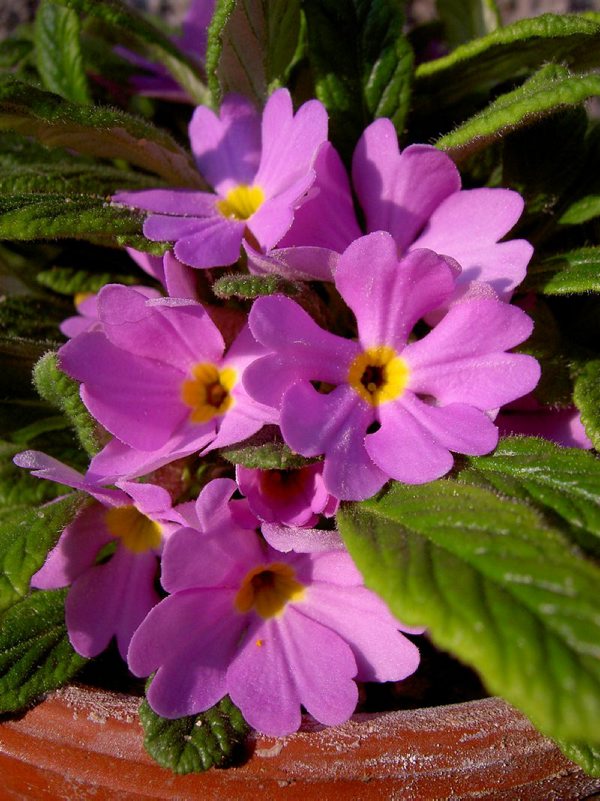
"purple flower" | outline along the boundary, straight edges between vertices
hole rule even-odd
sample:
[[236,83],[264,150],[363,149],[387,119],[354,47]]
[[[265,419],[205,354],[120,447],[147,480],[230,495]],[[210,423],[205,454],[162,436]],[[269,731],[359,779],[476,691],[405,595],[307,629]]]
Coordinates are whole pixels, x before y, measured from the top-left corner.
[[506,436],[516,434],[541,437],[552,441],[566,447],[575,447],[585,449],[591,449],[593,444],[587,435],[578,410],[573,407],[558,409],[543,406],[537,402],[533,396],[529,396],[512,404],[498,415],[496,422],[502,435]]
[[[281,410],[280,423],[283,438],[293,450],[309,457],[325,454],[323,478],[328,491],[339,499],[360,500],[374,495],[390,477],[405,483],[423,483],[440,477],[450,470],[454,461],[450,451],[474,455],[490,452],[497,443],[498,431],[487,414],[532,390],[540,376],[539,364],[529,356],[505,352],[529,337],[533,323],[522,310],[490,297],[468,300],[453,306],[439,324],[419,340],[412,335],[414,325],[431,311],[446,303],[455,291],[455,268],[430,250],[414,250],[398,263],[397,244],[389,234],[380,231],[357,240],[340,257],[334,280],[338,290],[356,317],[359,341],[348,340],[321,329],[301,307],[283,295],[257,299],[248,319],[254,337],[272,352],[250,365],[243,380],[249,393],[258,400]],[[310,382],[319,382],[321,393]]]
[[[164,66],[153,62],[123,47],[117,47],[115,51],[132,63],[144,69],[147,74],[133,76],[131,83],[137,94],[183,103],[191,102],[189,97],[179,84],[172,78]],[[211,20],[216,0],[193,0],[182,24],[182,36],[173,38],[173,42],[188,56],[202,66],[205,60],[207,40],[207,30]]]
[[[460,288],[473,281],[490,283],[502,299],[508,299],[516,286],[523,280],[533,249],[524,239],[499,242],[517,222],[523,210],[523,199],[513,190],[482,188],[462,191],[460,176],[451,158],[430,145],[411,145],[400,153],[394,125],[387,119],[378,119],[365,130],[355,150],[352,167],[353,186],[364,213],[367,233],[382,230],[392,234],[400,256],[416,249],[426,248],[455,259],[463,268],[457,283]],[[333,147],[329,143],[321,149],[315,164],[317,177],[309,199],[297,210],[293,226],[273,252],[265,255],[246,245],[252,268],[258,272],[279,272],[295,277],[331,280],[337,255],[361,234],[354,210],[349,181],[340,159]]]
[[[74,649],[84,657],[93,657],[103,651],[115,636],[120,653],[124,659],[134,631],[159,599],[155,587],[159,556],[164,540],[185,522],[172,506],[170,496],[163,488],[150,484],[121,482],[118,489],[102,489],[88,484],[80,474],[49,456],[35,451],[27,451],[17,455],[14,460],[18,466],[32,469],[33,475],[67,485],[90,494],[96,501],[86,506],[66,528],[43,566],[32,578],[32,587],[40,589],[52,589],[69,586],[65,608],[67,630]],[[102,559],[103,551],[112,545],[114,550],[107,562]]]
[[261,118],[250,102],[239,96],[226,96],[219,116],[206,107],[198,107],[194,113],[189,129],[192,148],[199,170],[214,190],[215,194],[185,189],[160,189],[118,193],[114,201],[152,212],[145,221],[144,233],[150,240],[175,242],[174,251],[179,260],[194,267],[206,268],[230,265],[238,260],[243,238],[249,239],[259,248],[272,249],[291,226],[296,209],[316,177],[312,166],[318,150],[327,137],[327,115],[321,103],[315,100],[305,103],[294,116],[290,95],[286,89],[279,89],[269,98]]
[[194,301],[167,298],[149,299],[134,289],[118,285],[107,285],[98,295],[98,313],[103,330],[81,334],[59,349],[59,359],[63,370],[82,383],[81,396],[90,413],[115,437],[93,460],[88,475],[89,480],[106,482],[117,478],[143,475],[171,461],[201,450],[205,451],[245,439],[273,419],[272,412],[249,398],[240,381],[246,365],[263,351],[245,328],[239,335],[225,356],[223,338],[203,307]]
[[[79,293],[75,295],[75,302],[77,314],[64,320],[59,326],[61,333],[68,338],[72,338],[82,333],[102,330],[102,324],[98,315],[98,293]],[[156,298],[161,297],[160,292],[152,288],[140,285],[133,287],[136,291],[148,298]]]
[[126,247],[127,252],[142,270],[162,284],[170,297],[196,299],[197,295],[196,282],[196,275],[193,270],[179,261],[171,251],[167,251],[162,258]]
[[238,465],[236,469],[236,479],[241,492],[246,496],[249,507],[259,520],[268,523],[280,523],[290,526],[301,526],[312,527],[317,523],[320,514],[331,517],[335,512],[338,503],[325,489],[322,476],[322,464],[316,463],[298,469],[282,470],[267,470],[249,469]]
[[418,667],[418,649],[398,631],[403,628],[391,615],[383,602],[363,586],[361,578],[348,554],[343,551],[283,554],[264,545],[253,531],[238,526],[227,502],[236,487],[233,481],[221,478],[208,484],[197,501],[199,527],[181,529],[167,543],[163,557],[162,584],[170,595],[153,609],[132,638],[128,656],[129,668],[140,677],[156,672],[147,695],[151,707],[163,717],[174,718],[203,712],[228,694],[252,727],[274,737],[291,733],[300,726],[302,704],[319,722],[332,726],[350,718],[358,699],[355,681],[384,681],[404,679]]

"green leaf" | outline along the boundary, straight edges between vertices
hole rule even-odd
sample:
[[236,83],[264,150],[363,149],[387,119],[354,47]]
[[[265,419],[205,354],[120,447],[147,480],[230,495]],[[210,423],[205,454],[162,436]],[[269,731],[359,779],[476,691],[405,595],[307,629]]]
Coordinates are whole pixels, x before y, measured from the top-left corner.
[[9,516],[0,522],[0,612],[4,611],[28,594],[30,579],[42,566],[50,549],[54,546],[63,529],[72,520],[82,503],[82,494],[72,493],[63,499],[43,506],[38,509],[28,509]]
[[596,548],[600,548],[600,460],[589,452],[581,449],[560,447],[546,440],[529,437],[510,437],[501,440],[493,455],[468,458],[470,469],[460,472],[460,480],[464,481],[473,472],[482,476],[496,489],[505,494],[512,495],[516,489],[521,491],[524,497],[535,502],[543,508],[549,508],[570,525],[596,536]]
[[586,559],[534,509],[524,502],[502,498],[492,491],[451,480],[442,480],[417,487],[394,483],[380,496],[359,504],[343,505],[338,516],[339,530],[367,584],[385,600],[394,614],[408,626],[426,626],[434,643],[476,668],[490,692],[501,695],[524,712],[542,732],[552,737],[596,743],[600,735],[597,724],[600,714],[600,624],[596,608],[600,568]]
[[316,79],[316,95],[329,110],[332,140],[348,156],[365,127],[376,117],[387,117],[392,120],[399,134],[403,133],[405,118],[408,110],[412,80],[413,54],[403,32],[404,19],[403,4],[397,0],[347,0],[341,3],[336,0],[306,0],[304,4],[308,28],[309,52]]
[[55,316],[56,309],[50,307],[46,299],[42,297],[0,295],[0,326],[6,334],[16,337],[32,336],[50,342],[59,340],[58,325],[60,321]]
[[159,716],[152,710],[147,701],[143,701],[140,707],[139,714],[144,731],[144,747],[158,764],[178,774],[198,773],[213,767],[224,767],[233,761],[243,745],[249,729],[240,712],[227,696],[217,704],[205,712],[195,716],[190,716],[177,719],[166,719]]
[[580,411],[581,419],[586,431],[596,450],[600,450],[600,360],[589,361],[575,381],[574,393],[573,397],[575,404]]
[[87,660],[75,653],[69,642],[64,620],[64,603],[67,590],[54,590],[34,593],[11,608],[0,621],[0,713],[20,711],[40,696],[65,684],[86,664]]
[[534,290],[546,295],[563,295],[578,294],[590,292],[600,292],[600,248],[587,247],[567,252],[555,254],[534,262],[528,269],[527,277],[523,288],[527,290]]
[[294,59],[300,36],[300,0],[217,0],[213,19],[209,28],[206,64],[208,79],[214,102],[217,106],[225,94],[233,92],[242,94],[251,99],[259,106],[263,105],[270,92],[286,83],[288,70]]
[[216,280],[212,287],[214,294],[221,299],[228,299],[233,297],[241,299],[253,299],[261,296],[281,293],[291,296],[295,296],[301,291],[301,287],[276,275],[263,276],[253,275],[241,275],[231,274],[223,276]]
[[53,0],[58,3],[81,14],[88,14],[98,19],[116,32],[121,44],[128,45],[152,61],[161,63],[184,89],[196,104],[205,104],[208,100],[208,93],[201,74],[199,64],[179,49],[169,37],[149,19],[119,0]]
[[82,164],[71,158],[69,163],[50,164],[29,162],[26,166],[6,167],[0,176],[0,194],[56,194],[75,195],[81,193],[100,198],[105,202],[117,191],[125,186],[129,189],[154,188],[163,184],[160,180],[140,173],[94,164]]
[[457,162],[475,153],[509,133],[564,108],[578,105],[590,97],[600,95],[600,76],[592,74],[582,75],[573,75],[563,68],[551,64],[543,68],[524,84],[518,88],[499,97],[484,110],[461,125],[452,132],[438,139],[436,146],[445,151]]
[[50,352],[45,354],[36,364],[33,371],[33,381],[38,392],[41,397],[63,413],[73,428],[82,446],[88,455],[92,456],[100,450],[99,431],[98,427],[81,400],[79,392],[79,384],[64,373],[59,369],[57,357],[55,353]]
[[[559,740],[557,744],[561,750],[567,757],[580,766],[589,775],[593,777],[600,778],[600,748],[595,746],[583,743],[572,743]],[[590,801],[595,797],[590,796]]]
[[60,294],[71,296],[81,293],[97,293],[104,286],[109,283],[120,283],[128,285],[134,285],[139,283],[139,277],[120,274],[106,273],[93,273],[86,270],[80,270],[64,267],[53,267],[52,269],[38,273],[37,280],[41,285],[47,287]]
[[559,220],[560,225],[579,225],[600,216],[600,194],[590,194],[575,201],[564,211]]
[[52,193],[26,193],[0,196],[0,238],[20,241],[61,238],[78,239],[113,247],[128,246],[162,252],[168,247],[165,243],[150,243],[143,235],[144,213],[107,202],[105,198],[88,195],[68,195]]
[[204,188],[204,184],[189,153],[179,146],[169,134],[145,120],[111,108],[80,106],[4,75],[0,77],[0,130],[15,131],[34,138],[47,146],[73,149],[79,153],[110,159],[123,159],[163,178],[173,186]]
[[[489,92],[492,88],[510,79],[524,77],[547,62],[566,64],[574,69],[585,69],[599,63],[600,24],[579,15],[557,14],[546,14],[533,18],[523,19],[460,46],[447,56],[421,63],[415,71],[414,106],[421,113],[430,113],[455,104],[476,93]],[[453,6],[464,5],[458,0],[450,0]]]
[[500,15],[495,0],[436,0],[437,13],[444,25],[447,41],[451,48],[484,36],[496,30],[500,25]]
[[270,426],[266,426],[254,436],[242,443],[220,449],[219,453],[228,461],[234,464],[254,469],[275,470],[282,470],[300,468],[314,461],[295,453],[285,444],[281,440],[277,430]]
[[527,312],[534,322],[533,332],[529,339],[518,348],[519,352],[531,355],[539,361],[542,371],[540,380],[534,391],[535,396],[543,405],[572,406],[572,381],[569,361],[565,355],[567,348],[560,326],[548,304],[538,296],[529,302],[526,307]]
[[37,68],[44,86],[51,91],[74,103],[90,104],[91,100],[81,52],[79,19],[75,13],[50,0],[42,0],[37,10],[35,20],[35,48]]

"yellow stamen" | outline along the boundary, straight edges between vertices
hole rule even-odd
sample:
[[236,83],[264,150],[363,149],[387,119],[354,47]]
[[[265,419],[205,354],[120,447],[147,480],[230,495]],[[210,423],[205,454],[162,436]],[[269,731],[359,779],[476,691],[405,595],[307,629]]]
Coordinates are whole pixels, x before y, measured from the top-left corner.
[[142,513],[133,505],[114,507],[106,511],[105,521],[110,533],[115,537],[120,538],[126,548],[135,553],[141,553],[159,547],[162,536],[162,527],[157,523]]
[[264,192],[260,186],[249,186],[245,184],[241,184],[228,191],[224,199],[217,201],[216,206],[218,211],[225,217],[240,220],[247,220],[256,212],[263,203],[265,199]]
[[93,292],[76,292],[74,295],[74,304],[77,308],[86,300],[94,294]]
[[407,362],[397,354],[390,346],[379,346],[366,350],[357,356],[351,364],[348,373],[348,382],[361,398],[371,405],[376,406],[386,403],[401,396],[406,388],[410,376],[410,372]]
[[181,394],[183,402],[193,409],[189,419],[195,423],[204,423],[224,413],[233,406],[234,400],[231,391],[236,382],[236,371],[231,368],[226,368],[219,370],[213,363],[197,363],[192,369],[193,378],[185,380],[182,385]]
[[[264,619],[280,615],[288,602],[301,600],[305,594],[305,587],[295,579],[295,572],[292,567],[286,564],[277,562],[266,566],[260,566],[249,571],[243,580],[234,601],[234,608],[241,613],[246,613],[254,609]],[[257,645],[262,645],[262,641],[257,641]]]

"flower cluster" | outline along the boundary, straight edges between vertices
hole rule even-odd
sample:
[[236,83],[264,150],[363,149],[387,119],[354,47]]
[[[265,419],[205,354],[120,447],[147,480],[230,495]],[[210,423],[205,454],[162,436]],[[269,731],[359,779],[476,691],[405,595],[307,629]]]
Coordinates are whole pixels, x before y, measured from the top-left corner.
[[[147,698],[157,713],[170,718],[202,712],[228,694],[251,725],[270,735],[297,730],[302,706],[324,725],[343,722],[357,704],[357,681],[398,681],[417,669],[419,655],[405,628],[363,583],[332,523],[339,502],[369,499],[391,479],[411,485],[436,480],[451,471],[455,454],[480,455],[493,451],[498,439],[497,412],[533,391],[541,373],[536,359],[513,350],[530,336],[533,321],[509,299],[523,277],[533,249],[524,239],[503,240],[520,216],[524,204],[516,192],[503,189],[464,189],[450,157],[428,145],[413,145],[400,152],[392,122],[382,118],[365,129],[352,158],[352,182],[327,136],[327,113],[316,99],[294,111],[289,93],[280,88],[269,99],[262,115],[244,97],[226,96],[218,115],[203,106],[195,110],[188,130],[198,169],[212,193],[174,187],[118,192],[113,202],[148,212],[143,232],[148,239],[174,243],[162,259],[131,251],[132,258],[164,288],[111,284],[79,304],[79,313],[61,326],[69,341],[58,351],[61,370],[80,383],[83,402],[107,438],[84,476],[40,452],[24,451],[15,461],[40,476],[85,491],[92,500],[66,529],[32,584],[41,588],[69,587],[66,616],[71,643],[81,655],[96,656],[114,638],[135,676],[154,675]],[[260,296],[242,311],[200,299],[196,280],[214,281],[214,269],[233,265],[239,274],[278,274],[294,293]],[[293,468],[261,469],[240,464],[225,477],[221,449],[247,441],[265,427],[279,444],[298,455]],[[201,492],[166,492],[165,471],[190,474],[200,465]],[[364,230],[356,217],[354,197],[362,209]]]

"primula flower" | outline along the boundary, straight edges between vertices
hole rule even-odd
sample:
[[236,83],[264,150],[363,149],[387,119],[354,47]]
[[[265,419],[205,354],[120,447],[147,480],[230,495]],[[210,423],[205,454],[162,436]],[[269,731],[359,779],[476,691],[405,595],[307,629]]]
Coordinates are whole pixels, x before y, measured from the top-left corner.
[[250,238],[258,248],[272,249],[291,226],[295,211],[314,180],[313,162],[319,148],[327,136],[327,115],[320,101],[308,101],[294,114],[288,90],[279,89],[269,98],[261,118],[250,102],[240,96],[227,96],[223,102],[219,116],[206,107],[197,107],[190,124],[189,133],[193,152],[200,172],[214,189],[215,193],[184,189],[159,189],[117,193],[114,201],[152,212],[144,224],[144,235],[152,241],[175,241],[174,254],[184,263],[201,269],[229,265],[238,261],[243,238]]
[[[98,315],[98,293],[77,293],[74,298],[77,314],[64,320],[59,327],[62,334],[68,338],[72,338],[84,332],[99,331],[102,329],[102,324]],[[160,291],[142,285],[133,287],[135,290],[147,298],[156,298],[161,297]]]
[[[429,250],[415,250],[398,262],[396,241],[388,234],[380,231],[357,240],[342,254],[334,277],[337,289],[356,317],[359,341],[348,340],[321,329],[298,304],[281,295],[257,299],[248,319],[254,337],[272,352],[250,365],[243,380],[249,393],[259,401],[281,409],[280,424],[283,438],[293,450],[306,456],[325,454],[323,478],[328,491],[338,498],[360,500],[374,495],[390,477],[409,484],[432,481],[449,471],[454,461],[450,451],[468,454],[485,454],[497,444],[498,432],[487,413],[529,392],[539,380],[539,364],[529,356],[504,352],[525,340],[532,331],[532,321],[522,310],[487,296],[453,305],[441,322],[421,339],[410,339],[415,324],[432,310],[446,303],[455,290],[455,266]],[[318,382],[331,392],[319,392],[310,382]]]
[[591,449],[593,444],[587,435],[578,410],[573,407],[556,409],[539,404],[533,396],[528,396],[512,404],[498,415],[496,422],[502,435],[522,435],[542,437],[565,447],[575,447],[585,449]]
[[302,704],[319,722],[332,726],[350,718],[357,701],[356,681],[386,681],[403,679],[416,669],[419,659],[418,649],[398,631],[407,630],[393,618],[383,602],[363,586],[362,579],[345,551],[283,554],[264,545],[254,532],[238,525],[227,501],[236,488],[230,479],[217,479],[204,488],[197,502],[198,527],[179,530],[165,546],[161,582],[170,595],[152,610],[132,639],[127,663],[135,675],[144,676],[156,672],[146,698],[159,715],[174,718],[203,712],[228,694],[251,726],[269,735],[281,736],[299,729]]
[[170,297],[196,299],[197,292],[196,287],[196,275],[190,267],[181,263],[170,250],[161,257],[154,256],[131,248],[126,248],[127,252],[140,268],[149,275],[156,279],[164,288]]
[[325,489],[322,476],[322,464],[314,463],[298,469],[278,470],[267,470],[251,469],[238,465],[236,469],[236,479],[241,492],[246,496],[250,509],[260,521],[268,523],[279,523],[290,526],[301,526],[312,527],[317,523],[320,514],[330,517],[336,512],[337,502]]
[[[523,210],[523,200],[516,191],[497,188],[461,189],[460,175],[450,158],[433,146],[416,144],[400,152],[396,132],[390,120],[381,118],[367,127],[357,145],[352,162],[353,186],[364,213],[366,233],[384,230],[393,236],[399,256],[423,247],[453,258],[463,267],[457,282],[458,295],[471,281],[488,282],[502,299],[508,299],[513,290],[523,279],[534,248],[524,240],[499,241],[517,222]],[[315,164],[317,177],[309,199],[297,210],[293,226],[274,251],[266,256],[246,244],[251,267],[258,272],[274,271],[297,277],[331,280],[338,254],[362,234],[354,210],[349,180],[334,147],[328,144],[321,149]]]
[[[164,66],[155,63],[123,47],[117,47],[116,51],[127,60],[145,70],[147,74],[133,76],[131,84],[137,94],[182,103],[191,102],[186,92],[170,75]],[[173,37],[173,43],[191,59],[203,67],[206,53],[207,37],[207,31],[214,10],[215,0],[193,0],[182,23],[182,36]]]
[[[184,519],[173,509],[168,492],[159,486],[120,481],[119,489],[105,489],[92,486],[75,470],[40,452],[25,451],[13,459],[18,466],[31,469],[33,475],[73,487],[90,495],[95,501],[81,510],[71,524],[66,527],[42,568],[33,577],[31,583],[35,589],[53,589],[70,586],[65,605],[66,624],[70,640],[75,650],[83,656],[91,658],[105,650],[114,636],[121,655],[125,658],[132,634],[150,610],[159,600],[155,587],[159,556],[165,539],[184,524]],[[114,550],[107,562],[101,557],[112,545]]]
[[241,377],[247,364],[263,351],[245,328],[225,355],[223,337],[201,305],[190,300],[163,298],[150,300],[134,289],[118,285],[108,285],[101,290],[98,299],[98,313],[103,330],[80,334],[59,350],[60,367],[72,377],[82,382],[81,397],[91,414],[115,437],[92,461],[88,475],[90,480],[107,482],[116,478],[142,475],[176,459],[201,450],[206,451],[245,439],[274,418],[272,412],[249,398],[241,383]]

